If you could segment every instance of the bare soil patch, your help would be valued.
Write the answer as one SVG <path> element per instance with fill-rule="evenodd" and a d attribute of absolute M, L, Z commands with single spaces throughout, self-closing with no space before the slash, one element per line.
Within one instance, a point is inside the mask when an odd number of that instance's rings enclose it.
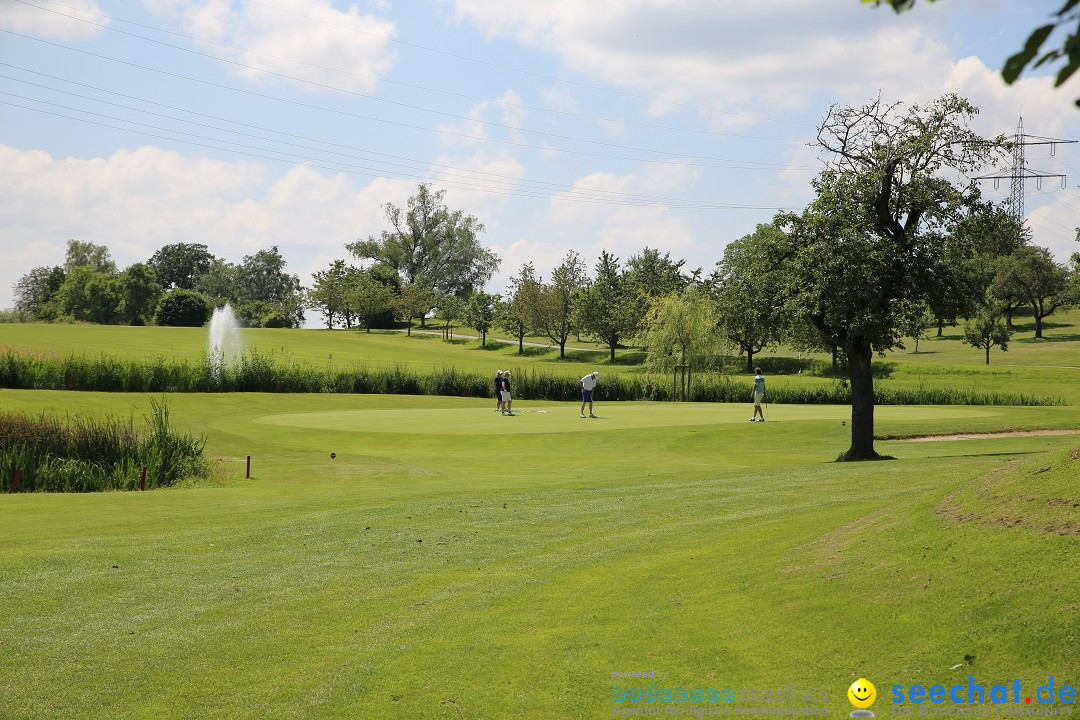
<path fill-rule="evenodd" d="M 942 435 L 929 435 L 894 438 L 889 439 L 914 442 L 924 442 L 997 438 L 1004 437 L 1070 435 L 1080 435 L 1080 429 L 1056 429 L 1050 430 L 1010 431 L 987 433 L 966 433 Z"/>

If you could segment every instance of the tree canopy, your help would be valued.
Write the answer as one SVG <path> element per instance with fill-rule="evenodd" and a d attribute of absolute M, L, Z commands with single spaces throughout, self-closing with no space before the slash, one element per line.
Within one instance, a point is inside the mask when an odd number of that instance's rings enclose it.
<path fill-rule="evenodd" d="M 954 185 L 943 176 L 946 169 L 969 173 L 989 160 L 1002 143 L 981 138 L 967 128 L 977 110 L 964 99 L 949 93 L 925 107 L 883 103 L 880 98 L 861 107 L 832 107 L 818 129 L 818 145 L 827 154 L 828 166 L 813 182 L 817 197 L 803 213 L 782 220 L 787 232 L 772 239 L 771 262 L 784 265 L 782 294 L 789 312 L 803 315 L 828 344 L 841 347 L 846 351 L 852 396 L 851 444 L 843 459 L 871 459 L 877 457 L 873 444 L 874 393 L 871 366 L 873 354 L 901 346 L 904 333 L 921 313 L 930 287 L 943 279 L 934 275 L 950 258 L 951 231 L 965 214 L 978 210 L 978 189 L 969 185 Z"/>
<path fill-rule="evenodd" d="M 404 210 L 389 202 L 383 207 L 391 229 L 383 230 L 379 238 L 371 237 L 347 245 L 347 249 L 357 258 L 375 260 L 395 269 L 405 283 L 437 295 L 454 295 L 462 297 L 482 288 L 498 268 L 500 261 L 496 254 L 480 245 L 478 238 L 485 228 L 478 219 L 459 210 L 449 210 L 444 201 L 445 190 L 432 191 L 428 185 L 420 183 L 416 195 L 410 197 Z"/>

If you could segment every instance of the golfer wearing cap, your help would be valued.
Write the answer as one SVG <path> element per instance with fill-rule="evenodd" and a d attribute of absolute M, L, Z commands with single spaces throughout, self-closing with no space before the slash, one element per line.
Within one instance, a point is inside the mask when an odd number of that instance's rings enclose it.
<path fill-rule="evenodd" d="M 504 414 L 505 415 L 513 416 L 512 407 L 512 399 L 510 383 L 511 381 L 511 372 L 508 370 L 503 372 L 502 381 L 502 399 Z"/>
<path fill-rule="evenodd" d="M 496 373 L 494 380 L 494 390 L 497 403 L 496 411 L 503 412 L 502 387 L 502 380 L 503 370 L 499 369 Z"/>
<path fill-rule="evenodd" d="M 596 418 L 597 416 L 593 414 L 593 398 L 598 380 L 598 372 L 594 372 L 580 379 L 582 398 L 582 403 L 580 413 L 580 418 L 585 418 L 584 410 L 586 403 L 589 405 L 589 418 Z"/>

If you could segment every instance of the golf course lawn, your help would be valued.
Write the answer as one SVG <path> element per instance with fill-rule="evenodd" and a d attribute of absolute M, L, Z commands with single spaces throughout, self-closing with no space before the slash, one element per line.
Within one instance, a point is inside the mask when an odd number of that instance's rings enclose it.
<path fill-rule="evenodd" d="M 212 478 L 145 493 L 3 495 L 0 508 L 6 550 L 0 557 L 0 718 L 594 718 L 647 703 L 615 702 L 615 688 L 648 687 L 655 678 L 613 678 L 613 673 L 660 670 L 668 687 L 814 690 L 828 699 L 800 704 L 848 714 L 847 686 L 862 676 L 877 684 L 876 714 L 892 713 L 892 685 L 1020 682 L 1028 695 L 1053 676 L 1057 687 L 1080 684 L 1080 510 L 1080 435 L 1019 436 L 939 442 L 879 441 L 878 450 L 896 459 L 873 463 L 830 463 L 848 444 L 848 406 L 770 406 L 765 423 L 748 424 L 749 405 L 598 403 L 599 419 L 579 419 L 577 403 L 515 402 L 516 417 L 501 417 L 486 400 L 424 396 L 193 394 L 167 397 L 174 425 L 207 437 L 208 454 L 220 461 Z M 1080 427 L 1076 406 L 1030 408 L 878 407 L 876 431 L 881 436 Z M 149 413 L 147 395 L 0 390 L 0 407 L 10 410 L 129 414 Z M 652 703 L 652 707 L 716 708 L 724 703 Z M 243 479 L 249 454 L 253 478 Z"/>

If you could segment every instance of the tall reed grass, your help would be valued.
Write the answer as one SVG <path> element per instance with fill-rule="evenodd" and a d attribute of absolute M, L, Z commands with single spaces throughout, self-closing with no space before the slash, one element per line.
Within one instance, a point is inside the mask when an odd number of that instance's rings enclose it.
<path fill-rule="evenodd" d="M 168 404 L 152 400 L 151 416 L 144 416 L 145 428 L 138 429 L 133 418 L 42 415 L 37 416 L 15 413 L 0 413 L 0 478 L 6 492 L 21 469 L 16 491 L 25 492 L 83 492 L 139 489 L 142 481 L 142 468 L 147 467 L 146 488 L 170 486 L 184 477 L 208 475 L 209 466 L 204 453 L 205 439 L 178 433 L 170 426 Z"/>
<path fill-rule="evenodd" d="M 450 367 L 437 367 L 424 374 L 399 365 L 377 367 L 321 368 L 258 354 L 244 354 L 235 365 L 219 367 L 208 360 L 193 362 L 173 358 L 123 359 L 110 356 L 72 355 L 56 358 L 8 350 L 0 356 L 0 387 L 28 389 L 63 389 L 120 392 L 256 392 L 396 394 L 486 397 L 492 394 L 491 377 Z M 877 404 L 910 405 L 932 404 L 1041 406 L 1066 404 L 1064 397 L 1002 392 L 979 388 L 947 387 L 890 388 L 879 385 L 874 391 Z M 604 375 L 597 396 L 607 400 L 673 400 L 672 376 L 627 373 Z M 579 394 L 578 378 L 558 375 L 544 369 L 525 369 L 514 372 L 513 391 L 515 398 L 530 400 L 574 400 Z M 773 385 L 768 393 L 770 402 L 797 404 L 850 404 L 850 390 L 843 381 L 823 385 Z M 688 399 L 697 402 L 749 402 L 748 382 L 718 373 L 695 373 Z"/>

